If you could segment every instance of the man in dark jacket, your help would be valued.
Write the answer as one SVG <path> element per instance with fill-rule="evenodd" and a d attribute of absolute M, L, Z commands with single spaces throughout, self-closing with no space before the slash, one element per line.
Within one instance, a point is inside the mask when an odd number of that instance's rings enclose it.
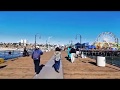
<path fill-rule="evenodd" d="M 35 70 L 36 76 L 39 74 L 40 70 L 40 65 L 39 67 L 40 61 L 40 56 L 44 54 L 43 53 L 39 48 L 39 46 L 36 46 L 35 50 L 32 52 L 32 56 L 31 56 L 34 62 L 34 64 L 35 68 L 34 66 Z"/>

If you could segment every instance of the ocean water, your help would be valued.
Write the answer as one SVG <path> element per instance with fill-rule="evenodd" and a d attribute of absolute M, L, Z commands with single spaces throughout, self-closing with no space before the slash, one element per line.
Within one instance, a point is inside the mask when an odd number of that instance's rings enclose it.
<path fill-rule="evenodd" d="M 0 58 L 4 58 L 4 60 L 7 60 L 19 57 L 22 57 L 23 55 L 23 51 L 13 50 L 12 50 L 10 55 L 9 52 L 11 50 L 6 51 L 8 50 L 4 51 L 0 51 Z M 32 50 L 28 50 L 28 53 L 31 54 L 32 52 Z"/>

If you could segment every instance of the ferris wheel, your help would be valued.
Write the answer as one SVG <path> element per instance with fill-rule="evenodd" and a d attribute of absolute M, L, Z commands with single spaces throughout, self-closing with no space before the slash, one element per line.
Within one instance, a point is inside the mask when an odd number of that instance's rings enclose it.
<path fill-rule="evenodd" d="M 117 43 L 118 42 L 118 38 L 116 38 L 116 36 L 111 32 L 104 32 L 100 34 L 99 34 L 95 42 L 102 42 L 113 43 Z"/>

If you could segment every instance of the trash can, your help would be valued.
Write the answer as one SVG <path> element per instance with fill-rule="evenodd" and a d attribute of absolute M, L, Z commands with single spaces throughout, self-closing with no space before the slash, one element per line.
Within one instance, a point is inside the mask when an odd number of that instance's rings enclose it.
<path fill-rule="evenodd" d="M 106 63 L 106 61 L 105 57 L 101 56 L 97 56 L 97 66 L 105 67 Z"/>

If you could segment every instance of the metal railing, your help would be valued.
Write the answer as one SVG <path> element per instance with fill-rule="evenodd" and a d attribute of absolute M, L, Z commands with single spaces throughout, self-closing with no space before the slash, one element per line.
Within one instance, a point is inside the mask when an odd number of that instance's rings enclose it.
<path fill-rule="evenodd" d="M 120 51 L 116 51 L 104 50 L 99 51 L 101 50 L 81 50 L 81 53 L 82 51 L 85 56 L 86 54 L 86 56 L 96 60 L 97 58 L 97 56 L 102 56 L 106 57 L 106 63 L 119 67 L 120 67 Z"/>

